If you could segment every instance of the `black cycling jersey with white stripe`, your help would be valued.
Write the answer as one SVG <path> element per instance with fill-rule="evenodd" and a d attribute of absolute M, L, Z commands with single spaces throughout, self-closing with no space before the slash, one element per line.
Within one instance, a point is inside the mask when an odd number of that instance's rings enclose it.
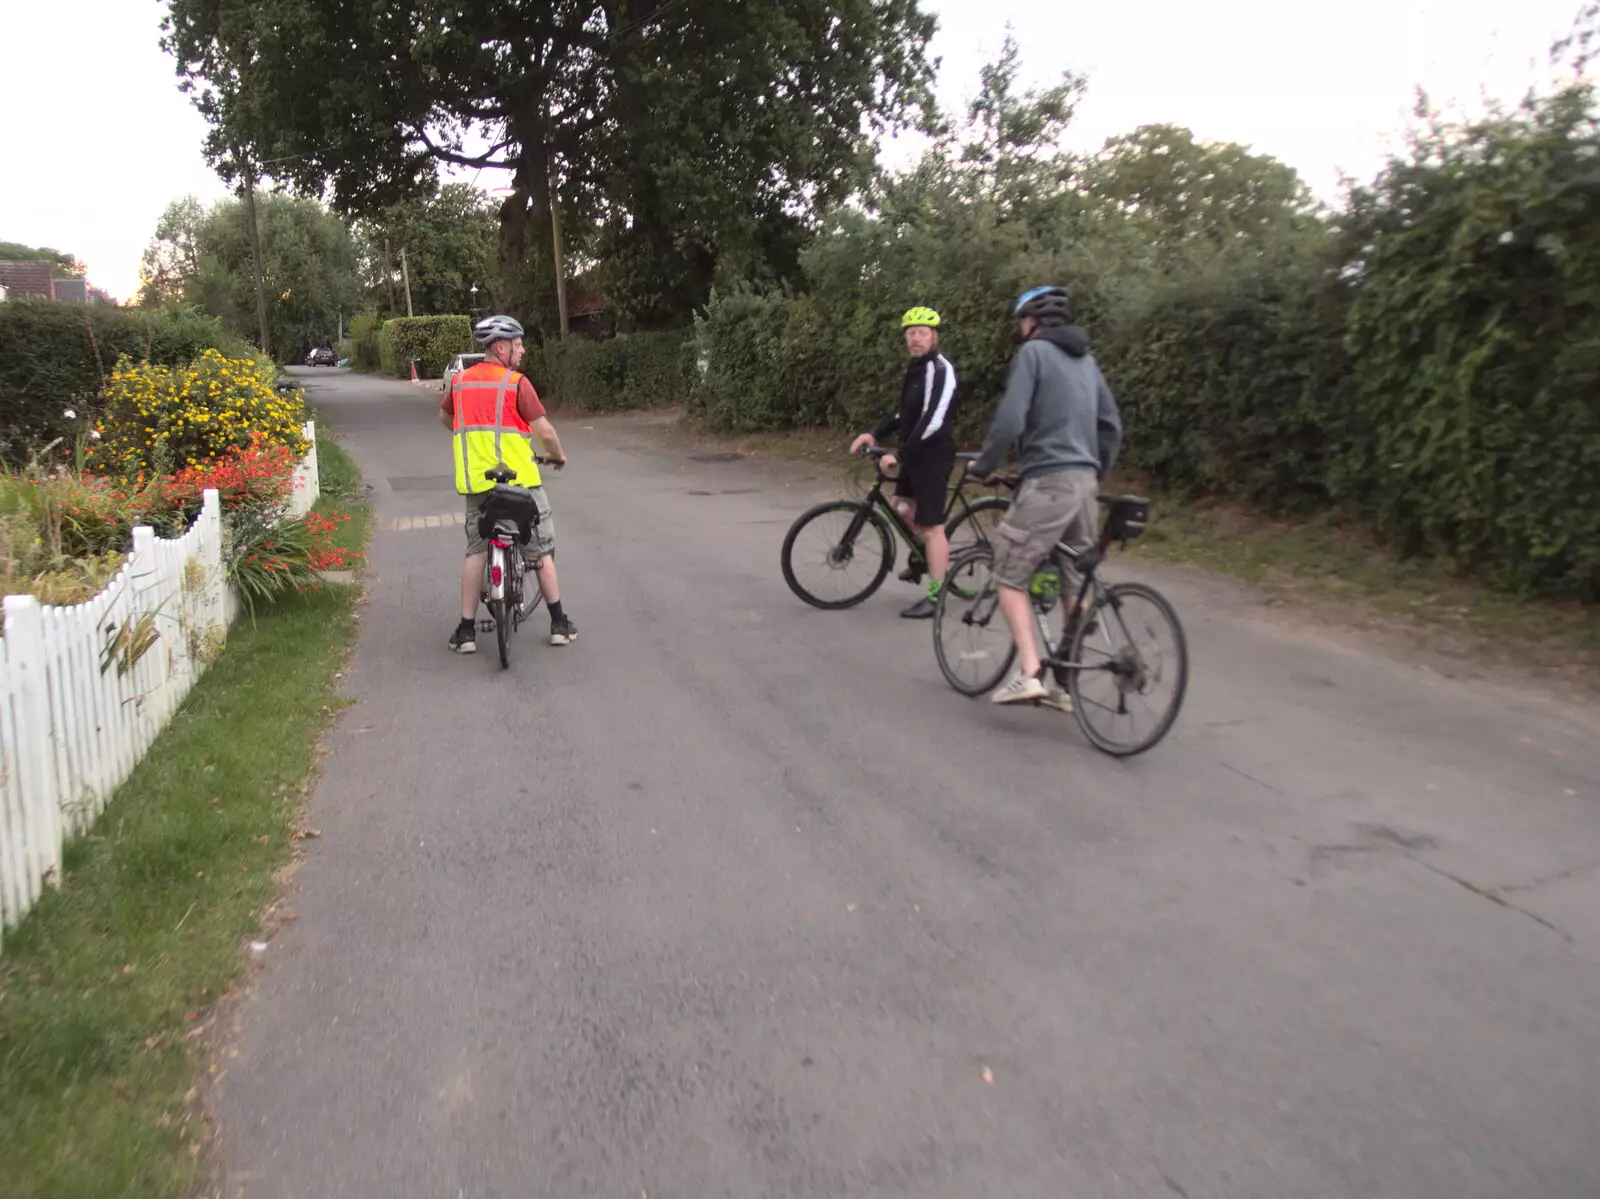
<path fill-rule="evenodd" d="M 936 350 L 927 355 L 911 359 L 904 379 L 899 407 L 885 418 L 872 432 L 878 441 L 898 432 L 902 459 L 926 446 L 952 442 L 953 400 L 958 385 L 955 367 L 944 354 Z"/>

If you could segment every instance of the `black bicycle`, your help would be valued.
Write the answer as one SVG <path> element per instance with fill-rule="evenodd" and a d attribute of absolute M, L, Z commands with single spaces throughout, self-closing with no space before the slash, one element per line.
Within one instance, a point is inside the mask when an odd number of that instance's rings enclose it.
<path fill-rule="evenodd" d="M 781 549 L 782 572 L 789 587 L 800 599 L 822 609 L 844 609 L 861 603 L 881 586 L 896 562 L 895 533 L 907 545 L 910 556 L 908 569 L 900 576 L 908 582 L 919 582 L 927 567 L 914 533 L 884 494 L 885 484 L 895 480 L 878 468 L 874 484 L 864 499 L 842 499 L 821 503 L 801 514 L 789 529 Z M 947 499 L 944 517 L 952 557 L 975 546 L 988 544 L 989 533 L 1010 505 L 1006 499 L 991 495 L 969 500 L 965 490 L 972 477 L 963 472 Z M 870 445 L 863 452 L 876 463 L 893 451 Z M 1015 479 L 991 476 L 988 483 L 1014 487 Z M 963 453 L 956 456 L 961 463 L 976 459 L 977 454 Z"/>
<path fill-rule="evenodd" d="M 495 483 L 479 514 L 479 533 L 489 543 L 481 598 L 491 616 L 479 624 L 480 631 L 495 630 L 502 669 L 509 668 L 509 640 L 523 621 L 532 615 L 543 598 L 535 561 L 530 572 L 524 548 L 531 543 L 540 518 L 533 490 L 511 484 L 516 473 L 503 466 L 486 471 L 484 477 Z M 536 457 L 538 464 L 548 464 L 548 459 Z"/>
<path fill-rule="evenodd" d="M 1161 740 L 1174 724 L 1186 692 L 1188 667 L 1186 640 L 1176 610 L 1158 591 L 1142 583 L 1103 584 L 1097 573 L 1114 541 L 1124 545 L 1144 532 L 1149 520 L 1150 501 L 1136 495 L 1100 496 L 1109 509 L 1098 542 L 1081 553 L 1060 542 L 1032 576 L 1029 588 L 1043 662 L 1069 694 L 1077 721 L 1091 744 L 1121 758 L 1144 752 Z M 999 607 L 998 591 L 992 575 L 993 549 L 988 545 L 973 546 L 952 561 L 945 588 L 937 602 L 933 625 L 936 658 L 949 685 L 966 696 L 983 695 L 998 686 L 1015 660 L 1015 645 Z M 1063 592 L 1063 580 L 1075 572 L 1082 578 L 1073 604 Z M 1135 718 L 1149 716 L 1149 729 L 1139 733 Z"/>

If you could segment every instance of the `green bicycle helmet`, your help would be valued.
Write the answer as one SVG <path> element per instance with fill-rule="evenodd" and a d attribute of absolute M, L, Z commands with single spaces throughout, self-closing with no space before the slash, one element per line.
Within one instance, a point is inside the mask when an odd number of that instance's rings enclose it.
<path fill-rule="evenodd" d="M 906 328 L 922 326 L 936 329 L 940 323 L 940 318 L 937 312 L 928 307 L 914 307 L 905 312 L 901 322 L 902 328 Z"/>

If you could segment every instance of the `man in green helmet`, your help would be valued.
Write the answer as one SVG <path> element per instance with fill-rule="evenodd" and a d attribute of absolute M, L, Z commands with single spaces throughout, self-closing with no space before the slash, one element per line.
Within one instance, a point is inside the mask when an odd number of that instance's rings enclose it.
<path fill-rule="evenodd" d="M 904 380 L 899 405 L 871 432 L 858 435 L 850 446 L 853 454 L 892 434 L 898 434 L 899 453 L 881 458 L 880 468 L 886 472 L 900 466 L 895 492 L 897 510 L 911 523 L 923 547 L 923 563 L 913 562 L 901 578 L 915 583 L 925 563 L 927 575 L 926 595 L 900 614 L 907 619 L 931 619 L 948 568 L 949 548 L 943 521 L 957 446 L 951 430 L 957 378 L 953 364 L 938 349 L 940 316 L 928 307 L 913 307 L 904 314 L 901 322 L 910 359 Z"/>

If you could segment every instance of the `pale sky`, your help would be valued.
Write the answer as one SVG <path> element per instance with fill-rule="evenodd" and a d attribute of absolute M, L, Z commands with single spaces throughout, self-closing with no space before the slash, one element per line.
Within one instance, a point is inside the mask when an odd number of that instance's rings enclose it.
<path fill-rule="evenodd" d="M 1148 0 L 1093 6 L 1010 3 L 1005 0 L 924 0 L 942 23 L 932 51 L 944 60 L 938 89 L 943 103 L 955 110 L 975 90 L 978 65 L 998 52 L 1009 20 L 1016 28 L 1028 80 L 1045 84 L 1067 67 L 1088 75 L 1089 93 L 1068 140 L 1073 149 L 1093 149 L 1109 136 L 1155 121 L 1188 125 L 1201 138 L 1243 142 L 1294 165 L 1323 198 L 1336 199 L 1338 170 L 1369 178 L 1382 164 L 1390 139 L 1407 126 L 1414 85 L 1425 85 L 1437 100 L 1476 106 L 1480 92 L 1511 101 L 1546 74 L 1548 45 L 1569 28 L 1581 0 L 1344 0 L 1336 5 L 1292 0 Z M 189 191 L 208 201 L 226 193 L 200 154 L 205 124 L 176 86 L 172 63 L 157 46 L 162 0 L 80 0 L 67 11 L 21 0 L 0 0 L 0 45 L 10 50 L 0 81 L 0 239 L 69 250 L 88 262 L 90 280 L 123 300 L 136 292 L 140 257 L 167 202 Z M 485 172 L 483 186 L 500 183 Z"/>

